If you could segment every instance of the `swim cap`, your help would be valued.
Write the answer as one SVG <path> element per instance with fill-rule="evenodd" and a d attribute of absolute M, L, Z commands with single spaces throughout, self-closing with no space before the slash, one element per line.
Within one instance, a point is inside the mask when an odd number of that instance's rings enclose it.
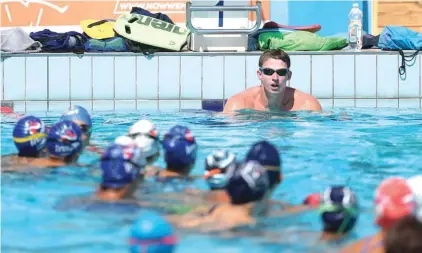
<path fill-rule="evenodd" d="M 78 120 L 84 122 L 90 129 L 92 126 L 92 121 L 90 116 L 88 112 L 84 107 L 77 105 L 76 105 L 68 109 L 70 110 L 66 112 L 62 115 L 61 120 L 67 120 L 71 121 L 74 120 Z"/>
<path fill-rule="evenodd" d="M 190 165 L 194 163 L 196 159 L 197 149 L 197 145 L 194 138 L 190 132 L 188 128 L 179 126 L 171 128 L 168 134 L 166 134 L 164 139 L 162 143 L 165 153 L 165 161 L 168 167 L 173 168 L 177 168 L 184 167 Z M 176 127 L 177 131 L 171 131 L 175 129 Z"/>
<path fill-rule="evenodd" d="M 260 163 L 268 172 L 270 183 L 271 188 L 280 182 L 281 168 L 281 160 L 280 155 L 276 147 L 267 141 L 260 141 L 252 145 L 246 156 L 245 161 L 249 161 L 254 160 Z"/>
<path fill-rule="evenodd" d="M 250 161 L 248 162 L 242 163 L 233 168 L 228 170 L 226 175 L 228 178 L 228 183 L 226 187 L 226 190 L 231 198 L 231 202 L 234 204 L 244 204 L 262 199 L 267 191 L 269 186 L 268 176 L 264 167 L 255 161 Z"/>
<path fill-rule="evenodd" d="M 408 179 L 407 181 L 412 191 L 415 198 L 416 206 L 417 204 L 415 215 L 416 213 L 417 218 L 422 222 L 422 175 L 417 175 Z"/>
<path fill-rule="evenodd" d="M 232 153 L 225 150 L 216 150 L 209 155 L 205 160 L 205 170 L 204 177 L 211 189 L 222 189 L 226 186 L 227 182 L 225 174 L 227 170 L 230 166 L 236 166 L 236 156 Z"/>
<path fill-rule="evenodd" d="M 159 134 L 154 125 L 151 121 L 145 120 L 140 120 L 130 127 L 128 135 L 135 140 L 137 145 L 144 153 L 146 157 L 150 157 L 159 154 L 160 148 Z"/>
<path fill-rule="evenodd" d="M 400 177 L 392 177 L 383 181 L 379 186 L 376 191 L 375 197 L 376 217 L 376 223 L 381 227 L 385 229 L 391 226 L 397 221 L 403 217 L 413 213 L 415 211 L 416 205 L 415 199 L 412 190 L 406 180 Z"/>
<path fill-rule="evenodd" d="M 133 223 L 130 233 L 129 246 L 130 244 L 130 253 L 171 253 L 175 250 L 177 243 L 177 238 L 174 234 L 172 226 L 163 218 L 157 214 L 153 212 L 149 211 L 142 211 L 138 219 Z"/>
<path fill-rule="evenodd" d="M 113 144 L 104 151 L 102 156 L 100 165 L 103 173 L 102 182 L 102 186 L 110 188 L 120 188 L 134 181 L 139 173 L 141 169 L 145 168 L 146 162 L 141 153 L 139 149 L 134 145 L 123 145 Z"/>
<path fill-rule="evenodd" d="M 46 145 L 47 134 L 44 122 L 37 117 L 31 116 L 25 116 L 17 121 L 13 131 L 13 139 L 16 147 L 20 156 L 26 156 L 33 157 L 38 155 L 39 153 Z"/>
<path fill-rule="evenodd" d="M 136 145 L 133 139 L 128 136 L 120 136 L 115 139 L 114 144 L 123 145 L 123 146 L 130 145 Z"/>
<path fill-rule="evenodd" d="M 350 188 L 343 186 L 335 186 L 327 188 L 324 192 L 322 202 L 319 209 L 321 214 L 321 218 L 323 222 L 324 226 L 324 231 L 336 233 L 344 233 L 350 231 L 355 225 L 359 215 L 358 204 L 356 196 Z"/>
<path fill-rule="evenodd" d="M 71 121 L 64 120 L 57 123 L 52 126 L 48 134 L 47 147 L 50 154 L 54 156 L 61 157 L 68 157 L 73 155 L 81 151 L 82 147 L 82 133 L 80 128 L 78 125 Z"/>
<path fill-rule="evenodd" d="M 181 138 L 186 140 L 190 142 L 195 142 L 195 139 L 190 130 L 186 127 L 179 125 L 175 125 L 177 126 L 172 127 L 165 136 L 164 139 L 169 138 Z"/>

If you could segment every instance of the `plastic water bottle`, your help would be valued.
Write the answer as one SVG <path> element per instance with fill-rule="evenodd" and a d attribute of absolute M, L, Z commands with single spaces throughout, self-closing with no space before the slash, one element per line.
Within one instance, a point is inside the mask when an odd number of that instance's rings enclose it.
<path fill-rule="evenodd" d="M 360 50 L 362 47 L 362 22 L 363 14 L 361 10 L 360 11 L 359 6 L 356 2 L 355 4 L 354 2 L 353 7 L 349 13 L 349 26 L 348 30 L 349 38 L 349 43 L 350 49 L 355 50 Z"/>

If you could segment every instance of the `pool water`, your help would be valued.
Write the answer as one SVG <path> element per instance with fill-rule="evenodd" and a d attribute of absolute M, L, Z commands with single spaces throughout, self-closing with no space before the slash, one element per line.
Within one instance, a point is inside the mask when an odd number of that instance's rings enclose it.
<path fill-rule="evenodd" d="M 92 142 L 104 147 L 118 136 L 126 133 L 131 124 L 143 117 L 154 122 L 162 135 L 177 123 L 190 128 L 199 143 L 198 159 L 192 174 L 202 175 L 205 155 L 218 148 L 226 148 L 236 153 L 242 160 L 251 144 L 265 138 L 280 148 L 283 163 L 284 182 L 277 189 L 274 198 L 298 204 L 310 193 L 323 191 L 325 187 L 335 184 L 347 184 L 357 193 L 362 212 L 355 230 L 344 243 L 375 233 L 377 229 L 373 224 L 372 202 L 375 188 L 384 178 L 395 175 L 406 177 L 420 173 L 422 166 L 422 117 L 419 110 L 334 109 L 321 114 L 311 113 L 280 114 L 258 113 L 247 113 L 231 117 L 224 117 L 201 111 L 188 111 L 176 113 L 158 113 L 122 112 L 93 113 L 94 128 Z M 2 175 L 2 252 L 104 252 L 128 252 L 127 245 L 130 225 L 137 215 L 133 212 L 93 211 L 88 212 L 76 209 L 56 210 L 56 204 L 68 197 L 90 195 L 95 189 L 95 185 L 99 180 L 98 174 L 87 168 L 67 167 L 51 171 L 20 174 L 12 173 Z M 316 232 L 322 228 L 317 211 L 288 217 L 264 219 L 256 231 L 273 233 L 271 240 L 249 234 L 238 238 L 231 236 L 224 237 L 179 231 L 180 242 L 176 252 L 190 253 L 241 252 L 317 252 L 314 247 Z M 14 119 L 2 118 L 1 134 L 2 155 L 16 152 L 11 136 Z M 33 113 L 50 124 L 58 120 L 60 113 Z M 79 160 L 83 163 L 96 163 L 98 156 L 86 152 Z M 208 189 L 204 182 L 198 181 L 194 184 L 200 189 Z M 342 245 L 328 245 L 323 253 Z M 163 167 L 163 159 L 157 163 Z"/>

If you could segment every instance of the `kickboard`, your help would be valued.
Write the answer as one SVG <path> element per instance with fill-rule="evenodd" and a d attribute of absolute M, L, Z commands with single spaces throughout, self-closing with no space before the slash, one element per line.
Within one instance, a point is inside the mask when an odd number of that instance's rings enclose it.
<path fill-rule="evenodd" d="M 281 28 L 290 29 L 298 31 L 306 31 L 314 33 L 319 31 L 321 28 L 322 27 L 318 24 L 311 25 L 307 26 L 291 26 L 279 24 L 275 22 L 271 21 L 264 24 L 263 28 Z"/>
<path fill-rule="evenodd" d="M 122 14 L 115 23 L 114 29 L 118 34 L 127 39 L 137 42 L 155 47 L 176 51 L 181 51 L 182 49 L 187 43 L 189 39 L 190 33 L 188 29 L 157 19 L 151 17 L 138 14 Z"/>

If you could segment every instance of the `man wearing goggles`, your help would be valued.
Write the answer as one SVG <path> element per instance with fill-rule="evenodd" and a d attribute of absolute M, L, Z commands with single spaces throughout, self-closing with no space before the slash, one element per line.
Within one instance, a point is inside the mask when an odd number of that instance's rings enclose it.
<path fill-rule="evenodd" d="M 260 56 L 259 63 L 259 68 L 257 72 L 257 77 L 262 82 L 260 86 L 250 88 L 231 97 L 224 106 L 224 113 L 232 112 L 243 109 L 250 109 L 262 111 L 296 111 L 300 110 L 317 111 L 322 111 L 321 106 L 317 99 L 311 95 L 287 86 L 287 82 L 291 79 L 292 73 L 290 70 L 290 58 L 288 54 L 281 50 L 271 49 L 266 51 Z"/>

